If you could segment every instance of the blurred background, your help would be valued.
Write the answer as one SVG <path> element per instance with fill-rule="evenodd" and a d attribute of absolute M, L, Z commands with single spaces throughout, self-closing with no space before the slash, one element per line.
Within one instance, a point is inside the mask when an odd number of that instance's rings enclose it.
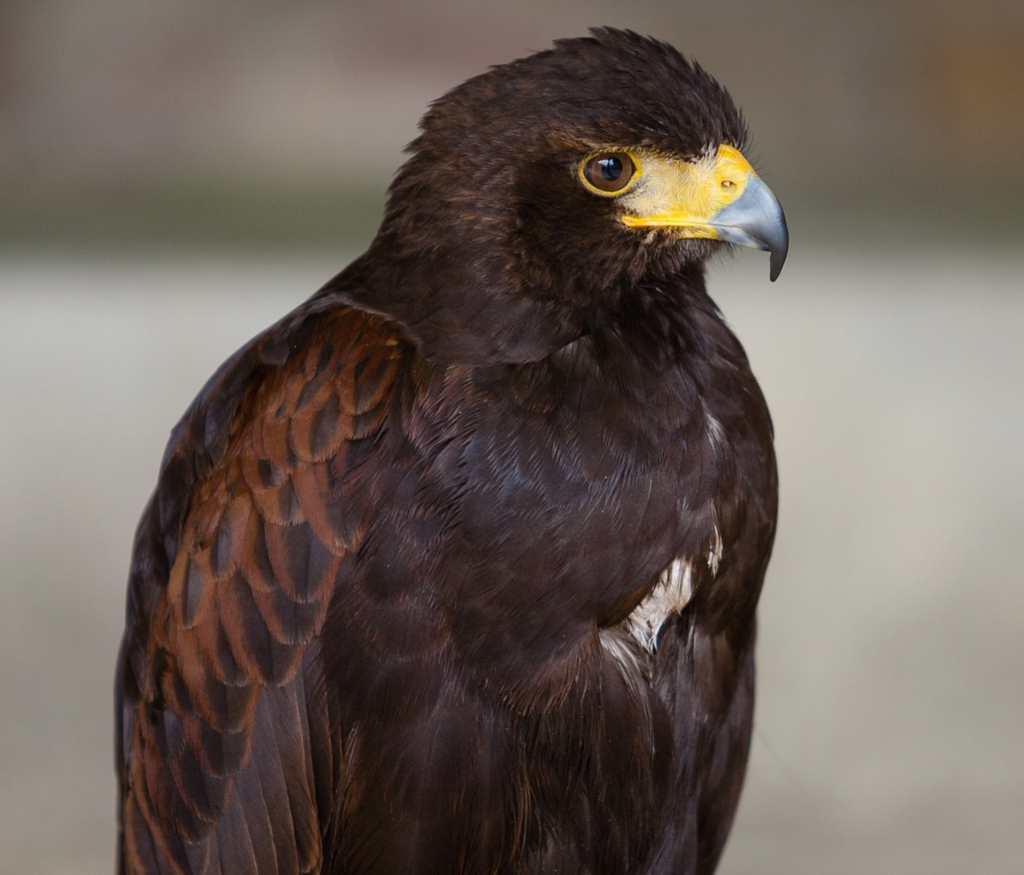
<path fill-rule="evenodd" d="M 0 5 L 0 859 L 0 873 L 110 873 L 114 857 L 112 676 L 133 527 L 150 491 L 168 431 L 208 375 L 236 347 L 306 297 L 365 246 L 377 227 L 385 187 L 427 103 L 464 78 L 600 24 L 624 26 L 670 41 L 715 74 L 742 105 L 755 139 L 754 162 L 787 208 L 792 240 L 789 263 L 774 286 L 763 254 L 744 251 L 712 268 L 711 291 L 747 347 L 774 414 L 783 487 L 779 536 L 762 603 L 757 726 L 747 786 L 722 873 L 1019 873 L 1024 871 L 1024 322 L 1024 8 L 1019 0 L 812 2 L 493 2 L 400 0 L 308 3 L 92 0 L 4 0 Z"/>

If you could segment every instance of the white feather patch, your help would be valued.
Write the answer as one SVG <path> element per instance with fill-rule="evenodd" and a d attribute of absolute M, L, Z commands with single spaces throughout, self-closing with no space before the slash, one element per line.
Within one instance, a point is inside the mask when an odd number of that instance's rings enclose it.
<path fill-rule="evenodd" d="M 702 399 L 702 405 L 705 417 L 708 438 L 715 454 L 719 455 L 724 442 L 725 432 L 723 425 L 715 416 L 713 416 Z"/>
<path fill-rule="evenodd" d="M 628 680 L 639 680 L 644 674 L 635 648 L 635 644 L 630 641 L 629 636 L 620 626 L 602 629 L 599 632 L 600 643 L 606 651 L 618 665 L 621 672 Z"/>
<path fill-rule="evenodd" d="M 656 649 L 657 637 L 661 627 L 669 617 L 682 611 L 693 595 L 692 570 L 690 563 L 681 558 L 676 558 L 659 577 L 653 589 L 643 601 L 636 607 L 626 620 L 627 628 L 643 649 L 651 653 Z"/>
<path fill-rule="evenodd" d="M 723 553 L 723 544 L 720 532 L 716 523 L 713 527 L 713 536 L 711 548 L 708 554 L 707 564 L 713 577 L 717 574 L 719 566 Z"/>

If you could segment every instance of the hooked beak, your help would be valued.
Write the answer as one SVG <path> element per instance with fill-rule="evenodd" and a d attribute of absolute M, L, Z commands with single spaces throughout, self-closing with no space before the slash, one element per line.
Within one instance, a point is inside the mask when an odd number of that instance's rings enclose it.
<path fill-rule="evenodd" d="M 766 184 L 757 175 L 751 175 L 744 190 L 738 199 L 709 217 L 708 225 L 717 231 L 717 239 L 740 245 L 768 251 L 770 255 L 770 279 L 773 283 L 780 274 L 788 253 L 788 229 L 784 213 L 780 204 Z"/>
<path fill-rule="evenodd" d="M 669 229 L 682 238 L 714 239 L 767 251 L 770 255 L 770 280 L 775 281 L 782 270 L 788 251 L 788 231 L 784 213 L 777 199 L 740 152 L 729 144 L 722 144 L 714 154 L 693 162 L 685 162 L 662 156 L 648 156 L 642 161 L 638 183 L 623 199 L 624 213 L 621 220 L 628 227 Z"/>

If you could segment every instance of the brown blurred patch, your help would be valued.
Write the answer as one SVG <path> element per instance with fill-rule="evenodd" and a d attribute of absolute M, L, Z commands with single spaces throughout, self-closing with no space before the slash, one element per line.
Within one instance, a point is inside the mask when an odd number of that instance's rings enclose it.
<path fill-rule="evenodd" d="M 1024 169 L 1005 160 L 1008 152 L 1024 157 L 1024 27 L 998 27 L 994 25 L 981 29 L 959 26 L 953 23 L 927 41 L 922 55 L 921 78 L 924 94 L 931 119 L 946 140 L 945 158 L 952 159 L 978 154 L 978 150 L 990 145 L 998 148 L 1002 157 L 999 161 L 1000 175 L 1007 171 L 1024 176 Z"/>

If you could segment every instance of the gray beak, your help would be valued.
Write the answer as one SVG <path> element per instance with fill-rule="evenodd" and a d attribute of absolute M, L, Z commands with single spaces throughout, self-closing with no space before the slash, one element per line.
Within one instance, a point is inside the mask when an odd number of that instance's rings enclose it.
<path fill-rule="evenodd" d="M 788 229 L 783 209 L 767 185 L 757 175 L 751 175 L 740 197 L 713 216 L 708 224 L 718 231 L 718 239 L 740 245 L 770 251 L 770 280 L 774 282 L 780 274 L 788 253 Z"/>

